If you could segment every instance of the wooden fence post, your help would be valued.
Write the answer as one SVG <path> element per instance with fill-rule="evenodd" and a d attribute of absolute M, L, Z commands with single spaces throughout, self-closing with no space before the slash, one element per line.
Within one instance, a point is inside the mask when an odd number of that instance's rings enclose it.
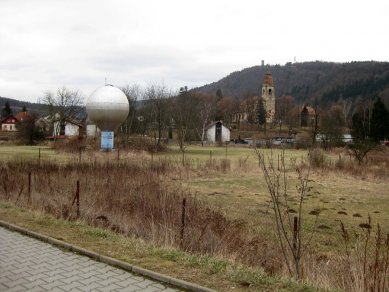
<path fill-rule="evenodd" d="M 28 175 L 28 206 L 31 202 L 31 172 L 29 172 Z"/>
<path fill-rule="evenodd" d="M 181 220 L 182 226 L 181 224 L 180 241 L 180 246 L 182 249 L 183 245 L 184 236 L 185 228 L 185 223 L 186 207 L 186 198 L 184 198 L 182 202 L 182 213 Z"/>
<path fill-rule="evenodd" d="M 226 161 L 227 159 L 227 150 L 228 142 L 226 140 L 225 144 L 226 142 L 226 151 L 225 153 L 226 157 Z"/>
<path fill-rule="evenodd" d="M 297 245 L 298 229 L 298 219 L 295 215 L 294 219 L 293 232 L 293 247 L 294 257 L 296 256 L 297 249 Z"/>
<path fill-rule="evenodd" d="M 80 183 L 78 179 L 77 181 L 76 197 L 77 213 L 77 218 L 81 217 L 80 216 Z"/>

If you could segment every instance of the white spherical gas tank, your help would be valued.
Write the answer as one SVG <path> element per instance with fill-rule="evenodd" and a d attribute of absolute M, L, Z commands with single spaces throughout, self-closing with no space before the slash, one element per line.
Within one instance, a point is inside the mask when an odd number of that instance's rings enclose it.
<path fill-rule="evenodd" d="M 89 97 L 86 104 L 86 108 L 89 120 L 95 123 L 99 127 L 101 131 L 115 131 L 126 119 L 129 113 L 129 103 L 127 98 L 125 94 L 118 88 L 111 85 L 105 85 L 95 90 Z"/>

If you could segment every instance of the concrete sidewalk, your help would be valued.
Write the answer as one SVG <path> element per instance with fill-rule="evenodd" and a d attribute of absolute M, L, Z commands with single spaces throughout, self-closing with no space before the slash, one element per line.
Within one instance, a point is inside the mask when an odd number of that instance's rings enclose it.
<path fill-rule="evenodd" d="M 181 291 L 162 284 L 111 266 L 71 252 L 62 250 L 49 244 L 30 237 L 19 234 L 0 227 L 0 291 L 147 291 L 151 292 L 156 291 Z"/>

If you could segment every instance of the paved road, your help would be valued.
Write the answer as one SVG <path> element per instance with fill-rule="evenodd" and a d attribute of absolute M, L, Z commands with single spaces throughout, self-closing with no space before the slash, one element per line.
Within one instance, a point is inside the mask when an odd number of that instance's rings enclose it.
<path fill-rule="evenodd" d="M 87 257 L 64 251 L 49 244 L 40 241 L 0 227 L 0 291 L 117 291 L 144 291 L 152 292 L 162 291 L 166 292 L 179 291 L 165 286 L 162 284 L 127 272 L 99 262 L 94 261 Z"/>

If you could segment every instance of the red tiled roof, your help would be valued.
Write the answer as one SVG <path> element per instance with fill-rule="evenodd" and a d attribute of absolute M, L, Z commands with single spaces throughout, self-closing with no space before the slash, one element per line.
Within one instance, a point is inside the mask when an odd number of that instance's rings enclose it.
<path fill-rule="evenodd" d="M 3 118 L 0 122 L 0 124 L 6 123 L 9 124 L 16 124 L 18 121 L 15 116 L 11 115 L 7 116 L 9 117 Z M 15 121 L 12 121 L 13 120 Z"/>
<path fill-rule="evenodd" d="M 20 113 L 16 114 L 15 118 L 19 121 L 22 121 L 27 119 L 31 119 L 32 117 L 30 113 L 26 112 L 18 112 Z"/>
<path fill-rule="evenodd" d="M 263 84 L 266 85 L 270 86 L 274 86 L 272 75 L 271 73 L 266 73 L 265 75 Z"/>

